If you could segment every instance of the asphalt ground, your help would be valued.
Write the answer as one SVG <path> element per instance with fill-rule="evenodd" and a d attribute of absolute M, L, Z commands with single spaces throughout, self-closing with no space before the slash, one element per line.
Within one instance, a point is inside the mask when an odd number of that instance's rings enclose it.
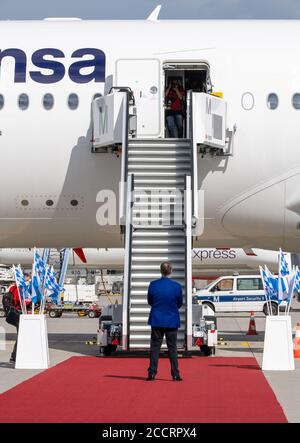
<path fill-rule="evenodd" d="M 86 342 L 92 341 L 96 334 L 98 323 L 98 319 L 81 318 L 69 313 L 60 318 L 51 319 L 47 318 L 50 359 L 51 367 L 73 356 L 84 355 L 99 355 L 99 348 L 95 345 L 87 345 Z M 251 336 L 246 335 L 249 325 L 249 313 L 218 313 L 217 318 L 219 343 L 216 350 L 216 356 L 231 357 L 255 357 L 260 366 L 262 362 L 265 321 L 265 316 L 261 313 L 256 313 L 255 317 L 256 329 L 259 335 Z M 296 371 L 264 371 L 265 376 L 273 390 L 286 415 L 289 422 L 300 422 L 300 359 L 295 359 Z M 15 328 L 7 324 L 4 319 L 0 319 L 0 394 L 40 372 L 39 370 L 16 370 L 13 364 L 8 363 L 16 335 Z M 294 300 L 291 314 L 293 328 L 300 320 L 300 304 Z M 202 357 L 206 359 L 215 357 Z"/>

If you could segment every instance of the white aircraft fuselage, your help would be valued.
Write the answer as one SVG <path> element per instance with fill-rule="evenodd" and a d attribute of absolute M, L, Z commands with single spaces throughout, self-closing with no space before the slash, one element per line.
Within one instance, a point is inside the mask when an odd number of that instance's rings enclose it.
<path fill-rule="evenodd" d="M 122 158 L 112 154 L 96 154 L 91 152 L 92 127 L 91 104 L 94 94 L 105 94 L 125 74 L 132 80 L 138 112 L 157 107 L 155 130 L 147 136 L 164 137 L 164 86 L 163 63 L 182 62 L 202 63 L 208 65 L 214 91 L 222 91 L 228 107 L 228 128 L 236 127 L 233 155 L 228 157 L 198 157 L 198 181 L 205 197 L 204 234 L 194 239 L 194 247 L 251 247 L 300 251 L 300 123 L 300 110 L 293 107 L 292 96 L 300 90 L 300 66 L 299 59 L 300 21 L 208 20 L 190 21 L 21 21 L 0 23 L 0 93 L 5 101 L 0 113 L 0 143 L 1 161 L 0 188 L 0 246 L 5 247 L 92 247 L 113 248 L 124 247 L 117 219 L 115 225 L 98 226 L 95 214 L 101 205 L 96 199 L 100 190 L 109 189 L 118 194 Z M 273 110 L 266 105 L 269 93 L 278 94 L 279 106 Z M 52 109 L 45 110 L 42 103 L 44 94 L 52 94 L 54 102 Z M 79 102 L 77 109 L 70 110 L 67 103 L 69 94 L 77 94 Z M 28 109 L 21 110 L 18 105 L 19 94 L 27 94 L 29 101 Z M 130 71 L 121 74 L 117 70 L 125 58 Z M 151 75 L 145 67 L 152 61 L 159 69 Z M 155 98 L 147 86 L 156 86 Z M 143 122 L 140 117 L 138 125 L 142 128 Z"/>

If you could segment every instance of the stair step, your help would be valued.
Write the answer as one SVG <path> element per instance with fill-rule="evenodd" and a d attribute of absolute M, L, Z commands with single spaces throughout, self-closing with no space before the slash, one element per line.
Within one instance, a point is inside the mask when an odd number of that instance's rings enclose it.
<path fill-rule="evenodd" d="M 131 281 L 131 287 L 132 289 L 143 290 L 148 290 L 149 285 L 152 281 L 160 279 L 161 276 L 159 275 L 147 279 L 145 282 L 145 277 L 141 279 L 140 283 L 138 280 Z M 183 286 L 184 284 L 184 278 L 181 276 L 177 278 L 175 276 L 175 281 L 176 281 Z M 132 298 L 132 302 L 134 301 Z"/>
<path fill-rule="evenodd" d="M 160 270 L 160 266 L 159 264 L 155 265 L 151 265 L 147 264 L 143 265 L 137 265 L 135 264 L 131 266 L 131 270 L 134 271 L 143 271 L 146 269 L 150 271 L 155 271 Z M 173 267 L 173 270 L 180 271 L 184 271 L 185 269 L 185 267 L 183 263 L 182 266 L 179 266 Z"/>
<path fill-rule="evenodd" d="M 190 139 L 187 139 L 165 138 L 163 139 L 129 139 L 128 141 L 128 145 L 130 148 L 139 147 L 149 147 L 151 146 L 160 148 L 161 147 L 165 148 L 168 147 L 177 147 L 175 148 L 184 147 L 190 147 L 191 143 Z"/>
<path fill-rule="evenodd" d="M 133 254 L 137 253 L 141 254 L 140 253 L 152 254 L 155 253 L 157 254 L 166 253 L 173 253 L 171 254 L 178 253 L 185 254 L 184 248 L 171 245 L 169 246 L 171 247 L 153 247 L 145 248 L 141 247 L 141 248 L 134 247 L 132 248 L 132 252 Z"/>
<path fill-rule="evenodd" d="M 164 261 L 179 262 L 184 265 L 185 261 L 182 255 L 183 254 L 177 254 L 177 255 L 173 253 L 166 253 L 164 254 L 159 254 L 146 256 L 143 254 L 135 254 L 133 258 L 132 256 L 132 261 L 135 262 L 156 262 L 159 264 Z"/>
<path fill-rule="evenodd" d="M 172 198 L 165 199 L 158 197 L 149 197 L 141 198 L 138 196 L 134 196 L 136 197 L 133 201 L 133 207 L 139 207 L 143 208 L 154 207 L 170 207 L 181 205 L 179 206 L 183 207 L 183 200 L 180 194 L 176 199 Z"/>
<path fill-rule="evenodd" d="M 131 299 L 132 301 L 138 299 L 136 300 L 142 299 L 147 300 L 147 289 L 136 288 L 131 291 Z M 185 289 L 183 286 L 182 291 L 183 295 L 185 295 Z"/>
<path fill-rule="evenodd" d="M 139 343 L 130 343 L 129 348 L 131 350 L 140 351 L 138 350 L 144 351 L 145 349 L 145 351 L 150 349 L 150 340 L 148 343 L 148 341 L 144 343 L 143 342 Z M 185 349 L 184 341 L 178 341 L 177 344 L 177 348 L 180 352 L 180 350 L 184 351 Z M 167 346 L 164 341 L 161 347 L 162 350 L 166 350 L 167 348 Z"/>
<path fill-rule="evenodd" d="M 149 314 L 145 315 L 137 314 L 132 313 L 134 314 L 131 316 L 130 317 L 130 321 L 134 323 L 142 323 L 147 324 L 149 316 Z M 185 323 L 184 321 L 185 317 L 185 313 L 181 312 L 180 315 L 181 327 L 183 327 Z"/>
<path fill-rule="evenodd" d="M 134 188 L 133 196 L 141 198 L 148 199 L 153 197 L 157 198 L 161 198 L 172 199 L 181 197 L 183 194 L 184 189 L 182 188 L 183 189 L 176 188 L 175 193 L 173 189 L 169 190 L 164 188 L 165 189 L 155 188 L 151 189 L 147 188 L 143 190 L 144 189 L 138 189 Z"/>
<path fill-rule="evenodd" d="M 162 149 L 164 148 L 156 149 L 149 149 L 148 147 L 140 148 L 134 148 L 130 147 L 128 150 L 129 162 L 133 156 L 166 156 L 178 156 L 191 157 L 191 152 L 190 147 L 186 148 L 182 148 Z"/>
<path fill-rule="evenodd" d="M 168 168 L 161 168 L 163 172 L 158 172 L 159 167 L 154 167 L 152 168 L 148 168 L 149 169 L 153 169 L 153 171 L 146 170 L 147 168 L 134 168 L 136 169 L 130 173 L 134 174 L 135 179 L 138 178 L 140 179 L 142 177 L 146 178 L 151 177 L 149 178 L 154 177 L 158 180 L 161 180 L 161 178 L 168 177 L 168 178 L 179 177 L 184 180 L 186 175 L 187 175 L 187 171 L 183 170 L 179 170 L 172 172 L 165 170 Z"/>
<path fill-rule="evenodd" d="M 175 227 L 182 226 L 183 219 L 181 218 L 176 220 L 175 219 L 173 223 L 171 218 L 171 220 L 167 219 L 167 216 L 165 219 L 161 217 L 153 217 L 150 219 L 147 217 L 134 217 L 132 221 L 133 227 L 136 228 L 149 227 L 153 228 L 156 226 L 162 228 L 160 227 L 166 226 L 164 227 L 168 227 L 171 225 L 169 224 L 171 221 L 172 225 L 170 226 L 177 226 Z M 177 221 L 176 223 L 174 222 Z"/>
<path fill-rule="evenodd" d="M 162 231 L 157 230 L 153 231 L 149 230 L 148 231 L 144 230 L 137 230 L 133 231 L 133 236 L 134 238 L 141 237 L 152 237 L 159 238 L 157 237 L 164 238 L 184 237 L 186 235 L 185 234 L 183 230 L 175 230 L 175 229 L 170 231 L 166 230 L 160 230 Z"/>
<path fill-rule="evenodd" d="M 164 191 L 169 190 L 167 191 L 173 192 L 184 191 L 184 187 L 183 186 L 179 188 L 175 186 L 171 186 L 167 183 L 161 183 L 157 186 L 153 186 L 152 183 L 150 183 L 142 185 L 140 183 L 135 185 L 135 191 L 137 190 L 141 192 L 149 192 L 156 191 L 154 192 L 160 191 L 163 189 Z"/>
<path fill-rule="evenodd" d="M 149 219 L 151 213 L 151 219 L 153 214 L 157 214 L 162 216 L 162 215 L 170 213 L 171 214 L 183 214 L 182 206 L 180 205 L 166 205 L 166 207 L 158 208 L 157 207 L 153 208 L 146 208 L 138 207 L 136 208 L 134 203 L 133 208 L 133 213 L 134 215 L 138 213 L 141 214 L 149 214 Z"/>
<path fill-rule="evenodd" d="M 136 163 L 157 163 L 158 165 L 166 163 L 168 164 L 173 162 L 176 164 L 186 164 L 188 169 L 190 169 L 191 165 L 190 160 L 190 156 L 184 156 L 176 157 L 176 156 L 175 152 L 174 154 L 169 154 L 164 157 L 160 155 L 159 156 L 155 155 L 149 156 L 148 157 L 144 155 L 138 156 L 130 156 L 129 159 L 129 165 L 133 165 Z M 158 153 L 161 154 L 161 152 Z"/>
<path fill-rule="evenodd" d="M 161 274 L 159 270 L 156 271 L 158 272 L 145 270 L 141 272 L 132 272 L 131 276 L 132 280 L 137 279 L 144 279 L 148 281 L 153 279 L 157 279 L 161 278 Z M 173 270 L 172 275 L 172 279 L 176 280 L 180 279 L 184 279 L 186 274 L 185 271 Z"/>
<path fill-rule="evenodd" d="M 158 185 L 175 184 L 179 184 L 184 183 L 184 178 L 182 177 L 177 177 L 177 176 L 174 178 L 168 178 L 164 179 L 162 178 L 158 179 L 158 178 L 149 179 L 143 178 L 139 178 L 139 177 L 134 179 L 135 184 L 136 184 L 140 187 L 137 189 L 140 189 L 142 184 L 145 185 L 157 184 Z"/>
<path fill-rule="evenodd" d="M 151 327 L 148 328 L 144 330 L 140 328 L 136 329 L 135 327 L 131 327 L 130 325 L 130 332 L 131 338 L 133 338 L 138 341 L 142 340 L 142 341 L 150 339 L 151 333 Z M 183 340 L 185 335 L 184 332 L 178 331 L 177 338 L 177 340 Z"/>
<path fill-rule="evenodd" d="M 179 238 L 173 239 L 147 239 L 148 240 L 144 239 L 134 239 L 132 240 L 132 244 L 136 246 L 137 245 L 163 245 L 185 245 L 185 241 L 184 238 L 180 237 Z"/>

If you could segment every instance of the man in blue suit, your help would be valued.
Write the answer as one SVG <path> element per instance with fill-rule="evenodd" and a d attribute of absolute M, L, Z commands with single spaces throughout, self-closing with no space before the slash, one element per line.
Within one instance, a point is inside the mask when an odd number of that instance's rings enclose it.
<path fill-rule="evenodd" d="M 182 288 L 180 284 L 169 278 L 172 272 L 172 264 L 169 262 L 163 262 L 160 267 L 162 278 L 151 282 L 148 289 L 148 303 L 151 307 L 148 323 L 151 327 L 150 365 L 148 369 L 148 376 L 147 380 L 151 381 L 155 380 L 158 364 L 159 354 L 163 339 L 165 334 L 171 367 L 171 374 L 174 381 L 182 381 L 178 367 L 177 344 L 177 332 L 180 325 L 180 320 L 179 309 L 182 305 Z"/>

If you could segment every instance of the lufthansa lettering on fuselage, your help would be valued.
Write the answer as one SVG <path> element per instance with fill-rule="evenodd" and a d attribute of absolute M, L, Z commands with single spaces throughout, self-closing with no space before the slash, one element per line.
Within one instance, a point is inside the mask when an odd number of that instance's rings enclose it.
<path fill-rule="evenodd" d="M 15 48 L 10 48 L 6 49 L 0 49 L 0 66 L 3 71 L 4 58 L 13 58 L 15 63 L 14 76 L 14 83 L 26 83 L 28 76 L 35 82 L 47 84 L 61 81 L 65 76 L 67 68 L 63 62 L 66 56 L 60 49 L 54 48 L 44 48 L 34 51 L 31 57 L 32 65 L 43 70 L 50 70 L 48 74 L 39 70 L 31 70 L 27 71 L 27 55 L 23 50 Z M 82 48 L 76 50 L 70 55 L 72 59 L 79 59 L 71 63 L 67 71 L 70 80 L 76 83 L 101 82 L 105 82 L 105 66 L 106 58 L 105 54 L 102 50 L 94 48 Z M 85 68 L 91 68 L 88 73 L 81 71 Z"/>

